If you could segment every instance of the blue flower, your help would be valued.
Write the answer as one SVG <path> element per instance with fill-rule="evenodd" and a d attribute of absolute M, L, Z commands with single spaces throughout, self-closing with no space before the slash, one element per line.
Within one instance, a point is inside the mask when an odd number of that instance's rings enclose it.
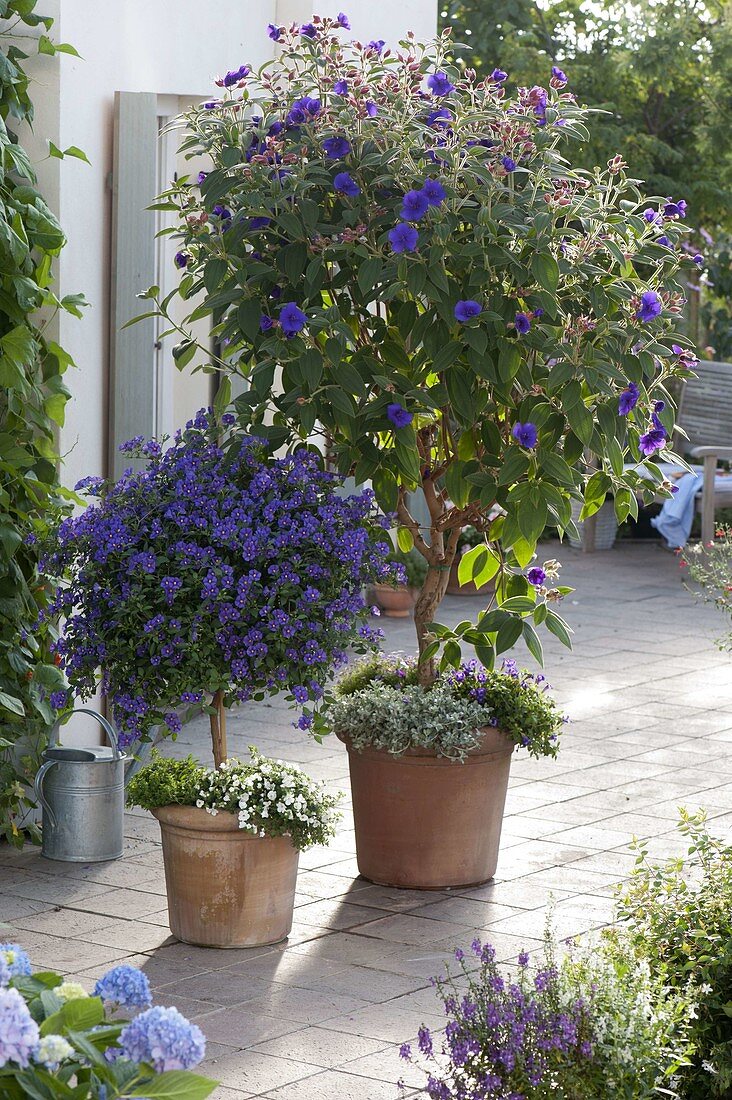
<path fill-rule="evenodd" d="M 351 145 L 345 137 L 339 136 L 326 139 L 323 143 L 323 149 L 327 157 L 334 160 L 344 158 L 351 150 Z"/>
<path fill-rule="evenodd" d="M 388 234 L 388 238 L 393 252 L 400 253 L 407 251 L 412 251 L 416 249 L 419 237 L 418 231 L 413 227 L 404 222 L 399 222 Z"/>
<path fill-rule="evenodd" d="M 381 55 L 385 46 L 385 40 L 372 40 L 367 43 L 366 49 L 377 54 L 377 55 Z"/>
<path fill-rule="evenodd" d="M 437 71 L 427 78 L 427 85 L 433 95 L 441 97 L 449 94 L 455 89 L 455 85 L 451 82 L 445 73 L 441 71 Z"/>
<path fill-rule="evenodd" d="M 663 246 L 668 247 L 672 247 L 670 239 L 666 235 L 662 235 L 657 238 L 656 243 Z"/>
<path fill-rule="evenodd" d="M 205 1054 L 205 1040 L 200 1028 L 188 1021 L 177 1009 L 157 1006 L 142 1013 L 124 1028 L 119 1039 L 119 1044 L 125 1056 L 135 1063 L 146 1063 L 152 1066 L 157 1074 L 177 1070 L 190 1070 L 201 1062 Z"/>
<path fill-rule="evenodd" d="M 696 253 L 692 258 L 694 263 L 701 266 L 704 262 L 704 256 L 700 253 Z"/>
<path fill-rule="evenodd" d="M 250 66 L 246 65 L 242 65 L 239 69 L 227 72 L 227 73 L 223 79 L 223 85 L 228 88 L 238 83 L 246 77 L 251 71 Z"/>
<path fill-rule="evenodd" d="M 636 318 L 642 323 L 648 323 L 656 317 L 662 312 L 662 302 L 659 296 L 655 291 L 650 290 L 642 293 L 639 308 L 636 314 Z"/>
<path fill-rule="evenodd" d="M 687 204 L 685 200 L 680 200 L 676 201 L 670 201 L 665 204 L 663 210 L 663 215 L 668 218 L 684 218 L 686 214 Z"/>
<path fill-rule="evenodd" d="M 640 437 L 639 444 L 640 451 L 643 455 L 648 457 L 664 447 L 667 438 L 665 429 L 655 427 Z"/>
<path fill-rule="evenodd" d="M 174 261 L 177 268 L 182 269 L 186 267 L 190 259 L 190 257 L 188 253 L 180 251 L 175 254 Z"/>
<path fill-rule="evenodd" d="M 390 403 L 387 408 L 387 417 L 397 429 L 408 426 L 413 421 L 413 414 L 408 411 L 400 403 Z"/>
<path fill-rule="evenodd" d="M 339 11 L 336 21 L 338 26 L 344 29 L 352 29 L 348 18 L 345 13 Z"/>
<path fill-rule="evenodd" d="M 287 124 L 290 126 L 298 126 L 307 123 L 317 116 L 321 110 L 321 100 L 306 96 L 295 101 L 292 106 L 286 117 Z"/>
<path fill-rule="evenodd" d="M 29 956 L 23 948 L 17 943 L 2 943 L 0 946 L 0 957 L 3 958 L 9 969 L 11 977 L 25 977 L 32 975 L 32 968 Z"/>
<path fill-rule="evenodd" d="M 537 445 L 538 433 L 536 425 L 531 422 L 521 423 L 517 422 L 513 427 L 511 433 L 514 439 L 523 447 L 527 449 L 533 449 Z"/>
<path fill-rule="evenodd" d="M 457 302 L 454 308 L 454 316 L 459 322 L 464 323 L 478 316 L 482 313 L 482 307 L 479 302 L 472 300 L 462 300 Z"/>
<path fill-rule="evenodd" d="M 360 192 L 360 187 L 348 172 L 343 172 L 337 174 L 334 178 L 333 185 L 335 190 L 350 197 L 356 197 Z"/>
<path fill-rule="evenodd" d="M 68 699 L 68 692 L 64 690 L 52 691 L 49 698 L 50 706 L 56 711 L 64 709 L 67 705 Z"/>
<path fill-rule="evenodd" d="M 531 325 L 531 318 L 526 312 L 517 312 L 515 315 L 514 324 L 517 332 L 523 335 L 529 332 Z"/>
<path fill-rule="evenodd" d="M 448 107 L 443 105 L 430 112 L 427 116 L 426 123 L 430 126 L 440 129 L 445 129 L 449 128 L 449 123 L 453 118 L 453 113 Z"/>
<path fill-rule="evenodd" d="M 261 314 L 259 326 L 261 332 L 266 332 L 272 329 L 275 323 L 276 322 L 272 318 L 265 314 Z"/>
<path fill-rule="evenodd" d="M 375 118 L 378 114 L 378 107 L 376 103 L 372 101 L 368 100 L 365 104 L 366 112 L 369 118 Z"/>
<path fill-rule="evenodd" d="M 421 191 L 426 198 L 429 205 L 434 206 L 439 206 L 446 199 L 447 195 L 445 189 L 438 179 L 428 178 L 423 183 Z"/>
<path fill-rule="evenodd" d="M 287 338 L 293 337 L 303 329 L 307 323 L 307 316 L 295 303 L 291 302 L 284 305 L 281 309 L 279 315 L 279 321 L 281 329 Z"/>
<path fill-rule="evenodd" d="M 504 83 L 508 77 L 508 73 L 499 68 L 495 68 L 490 75 L 491 82 L 499 85 Z"/>
<path fill-rule="evenodd" d="M 626 416 L 634 409 L 638 402 L 639 398 L 639 388 L 635 383 L 630 382 L 620 395 L 618 405 L 618 413 L 622 416 Z"/>
<path fill-rule="evenodd" d="M 540 567 L 536 566 L 528 570 L 527 579 L 532 586 L 539 587 L 543 585 L 546 578 L 546 572 Z"/>
<path fill-rule="evenodd" d="M 660 212 L 655 210 L 652 208 L 647 208 L 643 213 L 643 218 L 650 224 L 654 224 L 662 222 L 663 218 Z"/>
<path fill-rule="evenodd" d="M 421 219 L 427 211 L 429 206 L 429 199 L 422 190 L 409 190 L 404 196 L 402 202 L 402 208 L 399 216 L 408 221 L 417 221 Z"/>
<path fill-rule="evenodd" d="M 561 68 L 554 66 L 551 68 L 552 77 L 555 81 L 560 82 L 565 84 L 568 82 L 568 78 Z"/>
<path fill-rule="evenodd" d="M 313 39 L 317 36 L 317 29 L 313 23 L 306 23 L 301 26 L 299 32 L 302 37 Z"/>
<path fill-rule="evenodd" d="M 280 40 L 284 31 L 284 27 L 279 27 L 271 23 L 268 26 L 267 31 L 269 38 L 276 42 Z"/>
<path fill-rule="evenodd" d="M 515 170 L 517 165 L 515 160 L 509 156 L 504 156 L 501 160 L 502 165 L 507 173 L 511 173 Z"/>
<path fill-rule="evenodd" d="M 249 229 L 253 230 L 257 230 L 265 228 L 270 225 L 271 219 L 266 216 L 257 216 L 253 217 L 250 217 L 247 224 Z"/>
<path fill-rule="evenodd" d="M 25 1001 L 17 989 L 0 989 L 0 1069 L 10 1061 L 23 1069 L 27 1068 L 38 1047 L 40 1035 L 38 1026 L 31 1016 Z"/>
<path fill-rule="evenodd" d="M 205 171 L 199 171 L 197 178 L 197 183 L 200 187 L 207 177 L 208 173 Z"/>
<path fill-rule="evenodd" d="M 212 215 L 221 219 L 222 222 L 230 221 L 232 218 L 232 212 L 222 204 L 216 204 L 212 210 Z"/>
<path fill-rule="evenodd" d="M 149 1008 L 153 1002 L 148 978 L 140 969 L 127 965 L 120 965 L 111 969 L 96 983 L 92 995 L 101 998 L 107 1005 L 114 1005 L 125 1010 L 142 1009 Z"/>
<path fill-rule="evenodd" d="M 348 94 L 348 82 L 344 79 L 340 79 L 334 83 L 333 88 L 334 93 L 340 96 L 344 96 Z"/>

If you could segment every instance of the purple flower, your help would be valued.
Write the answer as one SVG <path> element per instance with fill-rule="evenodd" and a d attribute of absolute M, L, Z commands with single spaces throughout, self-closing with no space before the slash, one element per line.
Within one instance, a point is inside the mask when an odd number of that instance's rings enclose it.
<path fill-rule="evenodd" d="M 278 42 L 281 38 L 284 31 L 284 27 L 279 27 L 271 23 L 268 26 L 267 31 L 268 35 L 273 41 Z"/>
<path fill-rule="evenodd" d="M 348 94 L 348 82 L 344 79 L 340 79 L 334 83 L 333 88 L 334 93 L 340 96 L 344 96 Z"/>
<path fill-rule="evenodd" d="M 432 178 L 426 178 L 423 184 L 421 191 L 430 206 L 440 206 L 448 195 L 440 181 Z"/>
<path fill-rule="evenodd" d="M 113 968 L 97 981 L 92 995 L 100 998 L 106 1003 L 126 1010 L 150 1008 L 152 1002 L 151 990 L 147 976 L 140 969 L 124 964 Z"/>
<path fill-rule="evenodd" d="M 385 46 L 385 40 L 372 40 L 367 43 L 366 49 L 379 55 L 382 53 Z"/>
<path fill-rule="evenodd" d="M 191 1069 L 201 1062 L 205 1053 L 205 1040 L 200 1028 L 188 1021 L 177 1009 L 158 1006 L 144 1012 L 126 1026 L 120 1034 L 119 1043 L 125 1056 L 135 1063 L 143 1062 L 152 1066 L 156 1073 Z"/>
<path fill-rule="evenodd" d="M 397 429 L 408 426 L 413 421 L 413 414 L 408 411 L 400 403 L 392 403 L 387 406 L 387 417 Z"/>
<path fill-rule="evenodd" d="M 551 70 L 552 76 L 554 80 L 565 84 L 568 82 L 566 74 L 564 73 L 562 69 L 554 65 Z"/>
<path fill-rule="evenodd" d="M 665 204 L 663 210 L 664 217 L 671 218 L 677 217 L 680 218 L 684 218 L 686 214 L 687 204 L 685 200 L 680 200 L 676 201 L 670 201 Z"/>
<path fill-rule="evenodd" d="M 260 318 L 260 322 L 259 326 L 261 332 L 266 332 L 272 329 L 275 323 L 274 319 L 263 313 Z"/>
<path fill-rule="evenodd" d="M 624 390 L 620 394 L 618 406 L 618 413 L 622 416 L 626 416 L 636 407 L 639 397 L 639 387 L 631 381 Z"/>
<path fill-rule="evenodd" d="M 670 239 L 666 235 L 662 235 L 657 238 L 656 243 L 663 246 L 668 247 L 672 247 Z"/>
<path fill-rule="evenodd" d="M 662 222 L 662 216 L 660 212 L 648 207 L 643 213 L 643 218 L 650 224 L 654 224 Z"/>
<path fill-rule="evenodd" d="M 306 96 L 295 101 L 287 115 L 286 120 L 289 126 L 296 127 L 311 121 L 321 112 L 321 100 Z"/>
<path fill-rule="evenodd" d="M 479 302 L 472 300 L 462 300 L 457 302 L 454 308 L 454 316 L 460 323 L 464 323 L 478 316 L 482 313 L 482 307 Z"/>
<path fill-rule="evenodd" d="M 532 449 L 537 445 L 538 433 L 536 425 L 531 422 L 521 423 L 517 422 L 513 427 L 511 433 L 514 439 L 523 447 L 528 449 Z"/>
<path fill-rule="evenodd" d="M 190 255 L 184 251 L 180 251 L 175 254 L 174 261 L 176 268 L 182 269 L 186 267 L 190 259 Z"/>
<path fill-rule="evenodd" d="M 360 192 L 359 186 L 349 173 L 343 172 L 337 174 L 334 179 L 333 184 L 335 190 L 350 197 L 356 197 Z"/>
<path fill-rule="evenodd" d="M 655 427 L 640 437 L 639 444 L 639 448 L 641 453 L 646 456 L 650 456 L 664 447 L 667 439 L 665 429 Z"/>
<path fill-rule="evenodd" d="M 640 306 L 636 314 L 636 318 L 642 323 L 648 323 L 662 312 L 662 302 L 659 296 L 655 291 L 650 290 L 642 293 L 640 302 Z"/>
<path fill-rule="evenodd" d="M 427 85 L 433 95 L 441 97 L 449 94 L 455 89 L 455 85 L 451 82 L 445 73 L 441 71 L 437 71 L 427 78 Z"/>
<path fill-rule="evenodd" d="M 348 155 L 351 150 L 351 145 L 345 137 L 339 136 L 326 139 L 323 143 L 323 150 L 327 157 L 333 160 L 340 159 Z"/>
<path fill-rule="evenodd" d="M 521 951 L 518 956 L 518 965 L 522 967 L 528 966 L 530 959 L 528 952 L 524 951 Z"/>
<path fill-rule="evenodd" d="M 67 706 L 68 692 L 64 690 L 57 690 L 50 693 L 49 701 L 51 708 L 58 711 L 63 709 Z"/>
<path fill-rule="evenodd" d="M 365 104 L 366 112 L 369 118 L 373 118 L 377 116 L 378 112 L 378 107 L 376 103 L 368 99 Z"/>
<path fill-rule="evenodd" d="M 227 72 L 222 82 L 225 87 L 229 88 L 243 80 L 251 71 L 250 66 L 246 65 L 242 65 L 239 69 Z"/>
<path fill-rule="evenodd" d="M 38 1026 L 31 1016 L 24 999 L 16 988 L 0 989 L 0 1068 L 11 1062 L 24 1069 L 27 1068 L 38 1047 L 40 1035 Z"/>
<path fill-rule="evenodd" d="M 531 327 L 531 318 L 526 312 L 517 312 L 515 315 L 514 323 L 517 332 L 522 335 L 528 333 Z"/>
<path fill-rule="evenodd" d="M 515 160 L 509 156 L 504 156 L 501 160 L 502 165 L 507 173 L 511 173 L 515 170 L 517 165 Z"/>
<path fill-rule="evenodd" d="M 307 316 L 295 303 L 291 302 L 284 305 L 279 312 L 279 321 L 281 329 L 287 338 L 292 338 L 304 328 L 307 323 Z"/>
<path fill-rule="evenodd" d="M 212 215 L 219 218 L 224 222 L 232 220 L 232 212 L 222 204 L 216 204 L 212 210 Z"/>
<path fill-rule="evenodd" d="M 204 171 L 199 171 L 197 178 L 197 182 L 198 186 L 201 186 L 207 177 L 208 173 Z"/>
<path fill-rule="evenodd" d="M 499 68 L 495 68 L 490 75 L 491 82 L 498 85 L 502 84 L 508 79 L 508 73 Z"/>
<path fill-rule="evenodd" d="M 541 587 L 546 579 L 546 573 L 542 568 L 537 566 L 530 569 L 527 574 L 527 579 L 530 584 L 536 587 Z"/>
<path fill-rule="evenodd" d="M 317 29 L 313 23 L 306 23 L 301 26 L 299 32 L 302 37 L 313 39 L 317 36 Z"/>
<path fill-rule="evenodd" d="M 415 250 L 417 246 L 419 235 L 416 229 L 405 222 L 399 222 L 388 234 L 388 238 L 393 252 L 398 253 Z"/>
<path fill-rule="evenodd" d="M 348 18 L 345 13 L 339 11 L 336 21 L 338 26 L 344 29 L 352 29 Z"/>
<path fill-rule="evenodd" d="M 427 211 L 429 206 L 429 202 L 428 198 L 423 191 L 417 190 L 410 190 L 404 196 L 402 202 L 402 208 L 400 212 L 400 217 L 407 221 L 417 221 L 421 219 Z"/>
<path fill-rule="evenodd" d="M 697 253 L 692 258 L 694 263 L 701 266 L 704 262 L 704 258 L 701 253 Z"/>

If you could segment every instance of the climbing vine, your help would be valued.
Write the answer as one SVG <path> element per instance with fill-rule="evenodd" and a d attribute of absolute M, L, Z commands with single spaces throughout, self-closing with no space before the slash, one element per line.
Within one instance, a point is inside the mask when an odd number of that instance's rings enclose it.
<path fill-rule="evenodd" d="M 53 291 L 53 262 L 66 242 L 63 231 L 37 188 L 34 168 L 18 137 L 19 128 L 33 120 L 33 106 L 25 64 L 30 54 L 76 53 L 72 46 L 54 43 L 48 36 L 53 20 L 35 13 L 36 0 L 0 0 L 0 833 L 13 843 L 22 843 L 21 821 L 31 802 L 26 788 L 54 717 L 49 701 L 51 692 L 64 686 L 63 676 L 54 663 L 50 648 L 55 628 L 43 618 L 48 598 L 47 582 L 39 575 L 36 542 L 51 516 L 71 507 L 73 496 L 60 484 L 57 436 L 69 395 L 63 376 L 73 360 L 49 335 L 54 317 L 62 310 L 80 317 L 84 299 L 78 294 L 59 299 Z M 76 147 L 63 151 L 50 143 L 48 155 L 85 157 Z"/>

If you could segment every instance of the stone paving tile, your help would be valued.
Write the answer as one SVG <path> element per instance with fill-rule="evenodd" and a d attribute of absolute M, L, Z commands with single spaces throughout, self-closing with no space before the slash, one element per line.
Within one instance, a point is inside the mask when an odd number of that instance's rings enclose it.
<path fill-rule="evenodd" d="M 682 588 L 675 559 L 652 545 L 619 544 L 610 554 L 584 555 L 550 545 L 545 555 L 563 558 L 567 583 L 576 587 L 563 609 L 576 635 L 573 653 L 546 637 L 547 670 L 560 706 L 572 716 L 558 760 L 533 761 L 523 752 L 514 756 L 498 873 L 490 883 L 469 889 L 422 892 L 375 886 L 358 877 L 350 802 L 334 843 L 302 854 L 293 934 L 287 944 L 248 950 L 212 950 L 180 944 L 169 938 L 158 824 L 142 810 L 126 815 L 124 858 L 105 864 L 67 864 L 43 860 L 37 850 L 0 847 L 0 918 L 37 964 L 75 976 L 89 989 L 109 967 L 124 961 L 144 968 L 161 1004 L 174 1004 L 199 1023 L 210 1039 L 204 1071 L 221 1082 L 214 1100 L 397 1100 L 396 1081 L 404 1077 L 408 1095 L 423 1082 L 414 1069 L 398 1059 L 398 1044 L 411 1040 L 423 1021 L 439 1029 L 445 1021 L 430 983 L 458 945 L 466 949 L 476 934 L 494 944 L 499 961 L 510 963 L 522 949 L 539 952 L 548 911 L 561 935 L 601 926 L 612 917 L 614 885 L 632 871 L 635 856 L 630 846 L 633 835 L 647 837 L 651 854 L 662 858 L 685 847 L 674 830 L 679 806 L 707 808 L 715 831 L 732 836 L 732 676 L 728 657 L 712 644 L 721 630 L 715 609 L 696 604 Z M 333 739 L 318 747 L 291 728 L 292 714 L 277 700 L 247 705 L 230 716 L 231 751 L 243 753 L 252 741 L 266 752 L 299 764 L 334 790 L 347 790 L 347 754 Z M 207 757 L 206 721 L 192 722 L 166 751 Z M 382 618 L 389 649 L 412 648 L 412 623 Z M 481 607 L 475 599 L 448 596 L 440 615 L 455 624 Z M 658 627 L 653 642 L 645 646 L 649 616 Z"/>

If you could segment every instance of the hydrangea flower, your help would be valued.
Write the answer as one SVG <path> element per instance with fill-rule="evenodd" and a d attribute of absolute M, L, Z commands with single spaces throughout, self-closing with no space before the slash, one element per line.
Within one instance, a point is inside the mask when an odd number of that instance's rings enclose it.
<path fill-rule="evenodd" d="M 416 229 L 405 222 L 400 222 L 388 234 L 388 238 L 393 252 L 398 253 L 415 250 L 419 239 L 419 235 Z"/>
<path fill-rule="evenodd" d="M 621 393 L 618 402 L 618 411 L 619 415 L 626 416 L 634 409 L 638 402 L 640 394 L 638 386 L 631 381 Z"/>
<path fill-rule="evenodd" d="M 530 422 L 518 423 L 514 424 L 511 433 L 514 439 L 523 447 L 528 449 L 532 449 L 536 447 L 538 437 L 538 433 L 536 425 Z"/>
<path fill-rule="evenodd" d="M 54 989 L 55 995 L 64 1002 L 72 1000 L 88 998 L 89 993 L 80 983 L 65 981 Z"/>
<path fill-rule="evenodd" d="M 460 323 L 464 323 L 478 316 L 482 313 L 482 307 L 479 302 L 472 300 L 462 300 L 457 302 L 454 308 L 454 316 Z"/>
<path fill-rule="evenodd" d="M 17 977 L 30 976 L 32 973 L 32 967 L 30 959 L 25 950 L 18 943 L 4 943 L 0 945 L 0 956 L 3 958 L 9 969 L 11 978 Z"/>
<path fill-rule="evenodd" d="M 51 1071 L 55 1071 L 63 1061 L 74 1053 L 74 1048 L 62 1035 L 51 1034 L 41 1037 L 35 1057 L 35 1061 Z"/>
<path fill-rule="evenodd" d="M 12 976 L 10 967 L 4 955 L 0 952 L 0 988 L 7 986 Z"/>
<path fill-rule="evenodd" d="M 387 406 L 387 416 L 396 429 L 408 426 L 413 421 L 413 414 L 408 411 L 400 403 L 392 403 Z"/>
<path fill-rule="evenodd" d="M 149 982 L 147 976 L 137 968 L 127 965 L 121 965 L 113 968 L 97 982 L 93 991 L 93 996 L 100 997 L 107 1005 L 113 1005 L 126 1010 L 148 1008 L 152 1003 L 152 997 Z"/>
<path fill-rule="evenodd" d="M 644 292 L 641 296 L 640 304 L 635 317 L 642 323 L 648 323 L 656 317 L 662 312 L 662 302 L 659 296 L 655 291 L 650 290 Z"/>
<path fill-rule="evenodd" d="M 336 191 L 351 197 L 356 197 L 360 192 L 360 187 L 349 173 L 343 172 L 337 174 L 334 178 L 333 184 Z"/>
<path fill-rule="evenodd" d="M 25 1001 L 17 989 L 10 988 L 0 989 L 0 1069 L 11 1061 L 23 1068 L 27 1068 L 38 1047 L 40 1035 L 38 1026 L 31 1016 Z"/>
<path fill-rule="evenodd" d="M 201 1062 L 205 1054 L 205 1039 L 200 1028 L 189 1022 L 177 1009 L 157 1006 L 140 1014 L 122 1030 L 119 1040 L 119 1044 L 125 1056 L 135 1062 L 143 1062 L 152 1066 L 156 1073 L 178 1070 L 190 1070 Z"/>

